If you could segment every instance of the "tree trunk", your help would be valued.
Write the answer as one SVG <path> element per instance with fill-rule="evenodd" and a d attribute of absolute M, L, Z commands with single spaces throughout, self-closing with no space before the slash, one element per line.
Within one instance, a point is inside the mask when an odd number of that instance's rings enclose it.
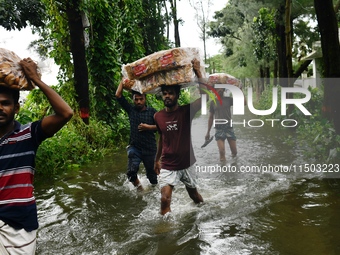
<path fill-rule="evenodd" d="M 84 123 L 89 124 L 89 94 L 88 73 L 87 64 L 85 56 L 85 48 L 82 19 L 81 13 L 78 8 L 80 1 L 74 0 L 70 3 L 69 3 L 66 11 L 68 19 L 68 23 L 70 31 L 71 51 L 73 59 L 74 71 L 75 88 L 77 95 L 77 100 L 79 105 L 80 111 L 80 115 Z"/>
<path fill-rule="evenodd" d="M 284 19 L 284 10 L 285 6 L 283 4 L 279 10 L 276 20 L 276 32 L 279 39 L 275 41 L 277 42 L 276 47 L 278 59 L 277 58 L 278 64 L 278 79 L 277 84 L 283 87 L 287 87 L 287 79 L 288 75 L 286 57 L 286 50 L 285 31 L 285 27 L 283 23 Z"/>
<path fill-rule="evenodd" d="M 174 28 L 174 33 L 175 45 L 176 47 L 180 47 L 181 45 L 180 41 L 179 28 L 179 21 L 177 17 L 177 0 L 172 0 L 170 1 L 171 7 L 171 12 L 173 20 Z"/>
<path fill-rule="evenodd" d="M 278 60 L 276 60 L 274 61 L 273 76 L 274 80 L 273 78 L 273 84 L 276 86 L 278 83 L 277 78 L 278 80 Z"/>
<path fill-rule="evenodd" d="M 291 16 L 291 6 L 292 0 L 286 0 L 285 13 L 285 32 L 286 52 L 286 59 L 288 74 L 288 78 L 291 78 L 292 76 L 293 71 L 292 64 L 292 35 Z M 292 87 L 293 84 L 290 84 L 289 79 L 288 80 L 288 87 Z"/>
<path fill-rule="evenodd" d="M 203 41 L 204 55 L 204 63 L 207 63 L 207 59 L 206 46 L 206 32 L 204 28 L 203 37 Z"/>
<path fill-rule="evenodd" d="M 265 86 L 268 86 L 270 83 L 270 67 L 266 67 L 265 70 Z"/>
<path fill-rule="evenodd" d="M 321 42 L 324 66 L 324 75 L 325 79 L 324 88 L 324 104 L 323 108 L 324 112 L 329 119 L 333 121 L 337 134 L 340 134 L 340 84 L 339 80 L 340 76 L 340 50 L 338 30 L 338 26 L 332 0 L 314 0 L 314 4 L 321 36 Z"/>
<path fill-rule="evenodd" d="M 285 32 L 286 52 L 286 58 L 288 79 L 287 80 L 287 87 L 293 87 L 294 83 L 292 78 L 293 74 L 292 55 L 292 31 L 291 12 L 292 0 L 286 0 L 285 13 Z M 290 104 L 288 105 L 287 114 L 289 115 L 291 114 L 294 108 L 294 104 Z M 287 97 L 288 98 L 293 98 L 293 94 L 288 92 Z"/>
<path fill-rule="evenodd" d="M 309 64 L 313 61 L 311 60 L 307 60 L 303 62 L 296 71 L 293 75 L 294 79 L 293 81 L 295 81 L 305 70 L 309 70 L 308 69 Z"/>
<path fill-rule="evenodd" d="M 260 76 L 260 81 L 259 92 L 261 95 L 264 90 L 265 76 L 265 71 L 262 65 L 260 65 L 260 70 L 259 68 Z"/>
<path fill-rule="evenodd" d="M 170 35 L 169 26 L 170 28 L 169 19 L 169 15 L 166 3 L 166 0 L 163 0 L 164 4 L 165 13 L 166 21 L 166 38 L 168 42 L 170 38 L 169 33 Z"/>

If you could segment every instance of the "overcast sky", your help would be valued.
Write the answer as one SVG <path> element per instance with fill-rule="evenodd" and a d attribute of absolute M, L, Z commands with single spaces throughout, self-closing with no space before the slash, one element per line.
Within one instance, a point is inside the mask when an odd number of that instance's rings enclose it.
<path fill-rule="evenodd" d="M 195 19 L 195 10 L 191 6 L 189 1 L 196 1 L 194 0 L 182 0 L 178 1 L 177 0 L 178 18 L 184 20 L 183 26 L 179 26 L 180 38 L 182 47 L 197 47 L 201 49 L 203 55 L 203 41 L 199 39 L 200 31 L 198 27 L 197 28 L 197 23 Z M 211 38 L 207 40 L 207 57 L 212 56 L 218 54 L 221 46 L 216 39 Z M 211 20 L 215 12 L 223 9 L 227 4 L 228 0 L 212 0 L 212 5 L 209 12 L 209 20 Z M 174 38 L 170 38 L 173 40 L 174 42 Z"/>
<path fill-rule="evenodd" d="M 38 35 L 33 35 L 30 28 L 26 28 L 21 30 L 9 31 L 5 30 L 4 28 L 0 26 L 0 32 L 1 36 L 0 43 L 0 48 L 2 48 L 13 51 L 17 55 L 21 58 L 25 58 L 29 57 L 38 62 L 38 66 L 39 66 L 42 73 L 42 79 L 46 84 L 50 85 L 54 85 L 58 83 L 56 78 L 58 71 L 58 67 L 54 63 L 53 59 L 49 59 L 45 61 L 41 61 L 38 55 L 34 51 L 28 50 L 28 45 L 29 47 L 30 42 L 38 38 Z"/>
<path fill-rule="evenodd" d="M 37 36 L 32 34 L 30 28 L 23 29 L 20 31 L 8 31 L 0 26 L 0 31 L 1 35 L 0 42 L 0 48 L 4 48 L 12 51 L 22 58 L 30 57 L 38 62 L 42 72 L 42 78 L 44 82 L 50 85 L 58 84 L 56 78 L 58 71 L 58 67 L 54 64 L 53 60 L 47 60 L 43 62 L 40 60 L 38 55 L 32 51 L 28 50 L 28 46 L 30 42 L 37 38 Z M 201 53 L 203 54 L 203 43 L 199 38 L 199 30 L 196 23 L 194 9 L 190 5 L 188 0 L 177 1 L 178 17 L 185 21 L 179 29 L 180 33 L 181 45 L 183 47 L 196 47 L 201 49 Z M 218 54 L 221 47 L 219 43 L 214 39 L 207 39 L 207 57 Z M 227 0 L 212 0 L 213 5 L 210 8 L 210 17 L 212 17 L 215 11 L 223 9 L 226 6 Z"/>

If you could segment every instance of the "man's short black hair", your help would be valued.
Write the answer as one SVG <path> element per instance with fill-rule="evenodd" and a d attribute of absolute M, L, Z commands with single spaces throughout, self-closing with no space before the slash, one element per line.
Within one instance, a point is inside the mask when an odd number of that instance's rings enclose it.
<path fill-rule="evenodd" d="M 19 101 L 20 94 L 19 90 L 9 88 L 5 86 L 1 86 L 0 84 L 0 94 L 3 93 L 1 94 L 6 94 L 11 95 L 14 101 L 14 103 L 18 103 Z"/>
<path fill-rule="evenodd" d="M 178 97 L 180 95 L 180 91 L 181 87 L 180 85 L 161 85 L 161 91 L 163 92 L 165 90 L 170 89 L 168 88 L 174 89 L 175 92 Z"/>

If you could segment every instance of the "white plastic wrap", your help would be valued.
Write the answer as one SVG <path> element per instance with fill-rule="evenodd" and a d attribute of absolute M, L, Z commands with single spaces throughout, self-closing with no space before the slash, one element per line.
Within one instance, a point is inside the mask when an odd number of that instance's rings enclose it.
<path fill-rule="evenodd" d="M 157 72 L 170 70 L 190 64 L 193 58 L 200 59 L 199 52 L 197 48 L 184 47 L 182 48 L 175 48 L 167 50 L 159 51 L 144 57 L 132 63 L 127 64 L 122 66 L 122 72 L 124 77 L 131 80 L 140 79 L 149 75 L 153 74 Z"/>
<path fill-rule="evenodd" d="M 208 78 L 208 83 L 212 85 L 217 84 L 225 84 L 237 86 L 237 87 L 242 88 L 242 84 L 240 80 L 229 74 L 225 73 L 212 73 L 214 74 L 210 74 Z"/>
<path fill-rule="evenodd" d="M 21 60 L 15 53 L 6 49 L 0 48 L 0 85 L 9 87 L 13 89 L 22 90 L 30 90 L 34 89 L 35 85 L 30 80 L 26 79 L 25 75 L 19 63 Z"/>
<path fill-rule="evenodd" d="M 191 64 L 179 68 L 167 71 L 159 72 L 148 76 L 138 80 L 130 80 L 125 78 L 123 82 L 123 87 L 128 90 L 133 90 L 142 93 L 155 93 L 159 92 L 161 85 L 180 85 L 183 87 L 191 86 L 196 84 L 196 80 L 197 78 Z"/>
<path fill-rule="evenodd" d="M 181 87 L 185 87 L 193 85 L 196 85 L 197 78 L 193 69 L 192 60 L 196 59 L 200 61 L 200 69 L 203 77 L 205 77 L 204 65 L 200 59 L 199 50 L 196 48 L 175 48 L 154 53 L 136 61 L 130 64 L 124 65 L 122 67 L 122 72 L 124 79 L 123 85 L 125 89 L 137 91 L 141 93 L 157 93 L 160 89 L 160 85 L 181 85 Z"/>

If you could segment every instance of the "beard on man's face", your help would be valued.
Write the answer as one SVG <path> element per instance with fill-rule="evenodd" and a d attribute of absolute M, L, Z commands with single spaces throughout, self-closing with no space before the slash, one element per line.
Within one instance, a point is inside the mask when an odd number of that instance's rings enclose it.
<path fill-rule="evenodd" d="M 167 107 L 172 107 L 176 105 L 177 103 L 177 99 L 172 99 L 174 100 L 167 98 L 163 100 L 164 105 Z"/>
<path fill-rule="evenodd" d="M 143 109 L 144 105 L 145 104 L 135 104 L 134 106 L 136 110 L 140 110 Z"/>

